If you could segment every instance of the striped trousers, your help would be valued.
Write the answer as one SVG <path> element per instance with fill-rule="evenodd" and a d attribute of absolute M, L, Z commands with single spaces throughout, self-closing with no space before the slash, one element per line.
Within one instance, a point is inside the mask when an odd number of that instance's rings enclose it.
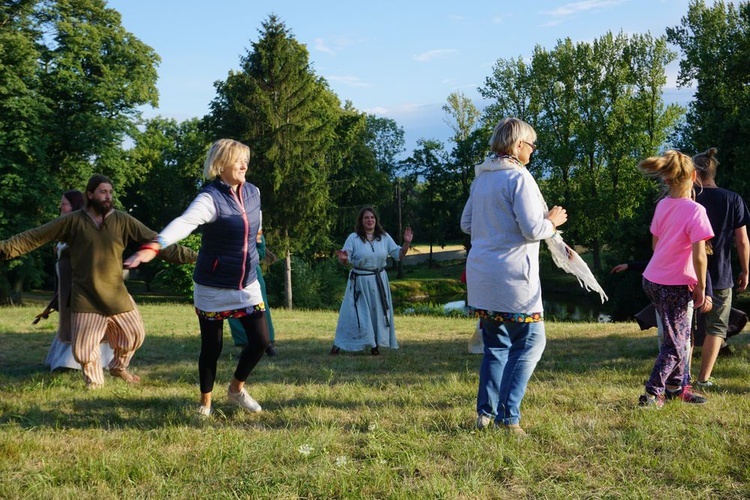
<path fill-rule="evenodd" d="M 114 356 L 108 367 L 110 369 L 122 370 L 127 368 L 134 353 L 142 345 L 145 335 L 145 328 L 140 314 L 132 298 L 133 310 L 110 316 L 104 314 L 71 312 L 72 348 L 73 356 L 81 366 L 83 375 L 87 386 L 99 386 L 104 384 L 103 368 L 101 364 L 99 344 L 106 338 L 114 352 Z"/>

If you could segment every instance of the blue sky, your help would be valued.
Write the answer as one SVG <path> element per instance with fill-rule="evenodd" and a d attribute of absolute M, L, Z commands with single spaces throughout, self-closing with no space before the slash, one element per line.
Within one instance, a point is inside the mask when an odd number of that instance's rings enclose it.
<path fill-rule="evenodd" d="M 667 26 L 676 26 L 687 12 L 690 0 L 483 1 L 434 0 L 430 2 L 382 0 L 366 2 L 355 0 L 210 0 L 110 0 L 107 5 L 121 13 L 123 26 L 161 55 L 158 85 L 160 96 L 158 109 L 144 108 L 144 117 L 160 115 L 180 120 L 204 116 L 215 93 L 213 82 L 225 79 L 230 70 L 239 68 L 239 59 L 258 38 L 262 23 L 272 13 L 279 17 L 297 40 L 307 46 L 315 73 L 325 78 L 342 101 L 350 100 L 357 109 L 394 119 L 405 129 L 407 154 L 416 146 L 417 138 L 447 140 L 451 133 L 441 108 L 450 92 L 461 91 L 482 107 L 477 88 L 483 84 L 498 59 L 530 56 L 536 44 L 551 49 L 558 40 L 591 41 L 608 32 L 663 34 Z M 670 76 L 666 96 L 669 101 L 688 102 L 692 90 L 674 90 L 678 67 L 676 62 L 668 70 Z"/>

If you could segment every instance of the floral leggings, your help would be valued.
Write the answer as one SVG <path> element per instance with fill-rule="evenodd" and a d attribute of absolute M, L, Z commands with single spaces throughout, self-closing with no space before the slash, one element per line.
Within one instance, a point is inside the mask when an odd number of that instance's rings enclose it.
<path fill-rule="evenodd" d="M 660 350 L 650 377 L 645 386 L 646 392 L 658 396 L 664 395 L 666 385 L 681 387 L 683 383 L 685 365 L 684 358 L 691 331 L 691 318 L 688 311 L 688 304 L 692 299 L 690 291 L 686 285 L 661 285 L 643 278 L 643 289 L 654 305 L 663 325 L 663 341 L 660 346 Z"/>

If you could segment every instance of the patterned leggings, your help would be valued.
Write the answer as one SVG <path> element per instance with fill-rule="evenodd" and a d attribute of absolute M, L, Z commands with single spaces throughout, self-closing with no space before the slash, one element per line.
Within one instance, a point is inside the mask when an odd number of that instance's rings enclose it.
<path fill-rule="evenodd" d="M 643 289 L 654 305 L 663 325 L 663 341 L 660 346 L 660 350 L 650 377 L 645 386 L 646 392 L 658 396 L 664 395 L 666 385 L 682 387 L 685 367 L 684 359 L 687 343 L 690 337 L 691 325 L 691 318 L 688 312 L 688 304 L 692 299 L 689 289 L 686 285 L 660 285 L 643 278 Z"/>

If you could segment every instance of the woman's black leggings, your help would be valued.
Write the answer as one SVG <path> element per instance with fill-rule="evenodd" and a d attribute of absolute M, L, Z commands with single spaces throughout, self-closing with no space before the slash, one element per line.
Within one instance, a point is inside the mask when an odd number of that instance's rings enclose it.
<path fill-rule="evenodd" d="M 270 343 L 267 323 L 264 311 L 257 311 L 250 315 L 244 316 L 239 319 L 247 335 L 248 343 L 241 352 L 234 377 L 241 381 L 245 381 L 254 368 L 261 359 Z M 201 393 L 212 393 L 217 370 L 217 363 L 223 349 L 223 320 L 208 320 L 199 316 L 201 339 L 201 351 L 199 357 L 199 376 Z"/>

